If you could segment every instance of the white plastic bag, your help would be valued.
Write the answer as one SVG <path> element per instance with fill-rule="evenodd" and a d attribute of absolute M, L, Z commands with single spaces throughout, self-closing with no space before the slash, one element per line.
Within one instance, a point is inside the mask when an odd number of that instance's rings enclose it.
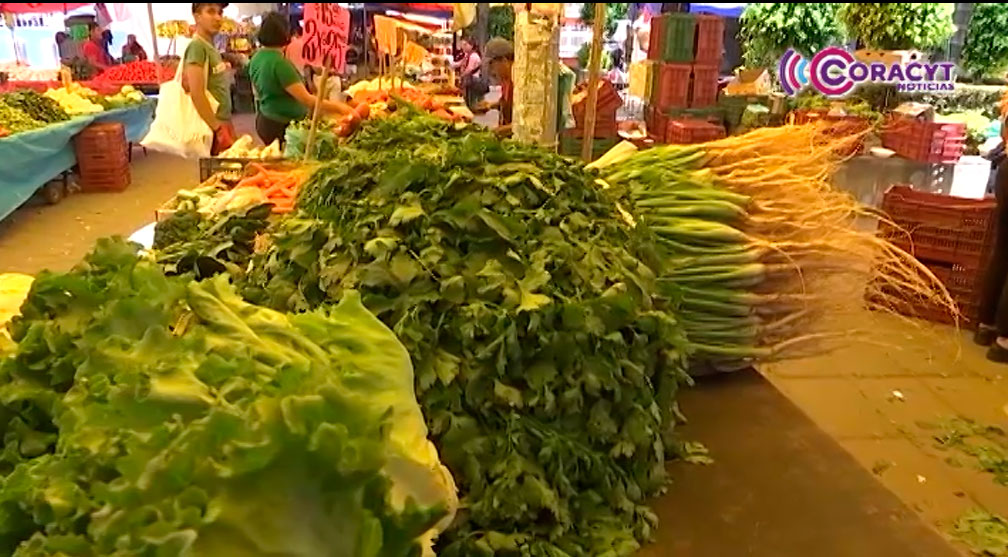
<path fill-rule="evenodd" d="M 182 85 L 182 74 L 185 64 L 181 62 L 174 79 L 164 83 L 160 87 L 157 107 L 154 120 L 148 133 L 141 142 L 142 146 L 154 150 L 189 158 L 210 156 L 213 139 L 213 131 L 200 117 L 191 98 Z M 207 96 L 212 111 L 216 111 L 219 104 L 207 91 Z"/>

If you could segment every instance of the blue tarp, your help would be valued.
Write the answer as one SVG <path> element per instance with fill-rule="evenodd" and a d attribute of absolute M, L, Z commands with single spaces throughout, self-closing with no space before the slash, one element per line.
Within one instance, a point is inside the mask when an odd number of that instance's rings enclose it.
<path fill-rule="evenodd" d="M 128 141 L 137 142 L 147 133 L 153 117 L 154 102 L 149 102 L 137 106 L 107 111 L 94 115 L 84 116 L 62 123 L 0 139 L 0 220 L 8 216 L 45 184 L 76 165 L 73 137 L 94 121 L 104 122 L 113 121 L 123 123 Z"/>
<path fill-rule="evenodd" d="M 705 13 L 727 17 L 740 17 L 747 4 L 745 3 L 690 3 L 689 7 L 689 11 L 693 13 Z"/>

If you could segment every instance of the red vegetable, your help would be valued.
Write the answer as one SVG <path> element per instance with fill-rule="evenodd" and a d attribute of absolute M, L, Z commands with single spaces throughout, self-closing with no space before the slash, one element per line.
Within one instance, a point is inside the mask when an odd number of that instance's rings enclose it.
<path fill-rule="evenodd" d="M 94 79 L 98 81 L 107 81 L 133 83 L 158 83 L 170 80 L 174 77 L 174 72 L 168 68 L 166 68 L 155 62 L 149 61 L 135 61 L 124 64 L 109 67 L 101 74 Z"/>

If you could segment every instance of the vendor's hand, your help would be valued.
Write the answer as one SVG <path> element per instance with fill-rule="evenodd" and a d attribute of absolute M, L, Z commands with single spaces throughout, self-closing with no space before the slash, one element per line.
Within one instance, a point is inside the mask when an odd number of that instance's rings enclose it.
<path fill-rule="evenodd" d="M 234 144 L 235 140 L 230 126 L 220 124 L 214 134 L 214 140 L 215 150 L 218 152 L 228 149 Z"/>

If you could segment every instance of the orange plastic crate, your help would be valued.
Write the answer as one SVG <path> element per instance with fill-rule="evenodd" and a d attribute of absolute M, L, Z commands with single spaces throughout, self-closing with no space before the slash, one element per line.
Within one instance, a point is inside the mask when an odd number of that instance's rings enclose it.
<path fill-rule="evenodd" d="M 996 202 L 992 199 L 968 199 L 917 191 L 906 185 L 893 185 L 883 196 L 882 209 L 900 229 L 883 222 L 880 226 L 879 233 L 922 260 L 955 264 L 970 268 L 983 268 L 993 243 L 996 223 L 995 218 Z"/>
<path fill-rule="evenodd" d="M 662 63 L 659 67 L 659 75 L 655 85 L 654 97 L 655 105 L 658 110 L 664 111 L 675 108 L 688 108 L 692 68 L 689 64 Z"/>
<path fill-rule="evenodd" d="M 883 146 L 892 150 L 901 156 L 915 161 L 948 164 L 957 162 L 964 152 L 966 135 L 965 123 L 953 123 L 926 122 L 905 117 L 896 117 L 887 122 L 882 133 Z"/>
<path fill-rule="evenodd" d="M 715 105 L 717 102 L 718 88 L 719 68 L 717 65 L 710 65 L 694 64 L 693 71 L 692 90 L 690 100 L 690 108 L 700 108 Z"/>
<path fill-rule="evenodd" d="M 724 39 L 724 19 L 718 16 L 710 15 L 696 15 L 695 52 L 694 62 L 702 64 L 713 65 L 719 67 L 722 59 Z"/>
<path fill-rule="evenodd" d="M 668 120 L 665 137 L 666 142 L 672 144 L 686 144 L 701 143 L 723 138 L 726 136 L 724 127 L 707 121 L 689 118 Z"/>

